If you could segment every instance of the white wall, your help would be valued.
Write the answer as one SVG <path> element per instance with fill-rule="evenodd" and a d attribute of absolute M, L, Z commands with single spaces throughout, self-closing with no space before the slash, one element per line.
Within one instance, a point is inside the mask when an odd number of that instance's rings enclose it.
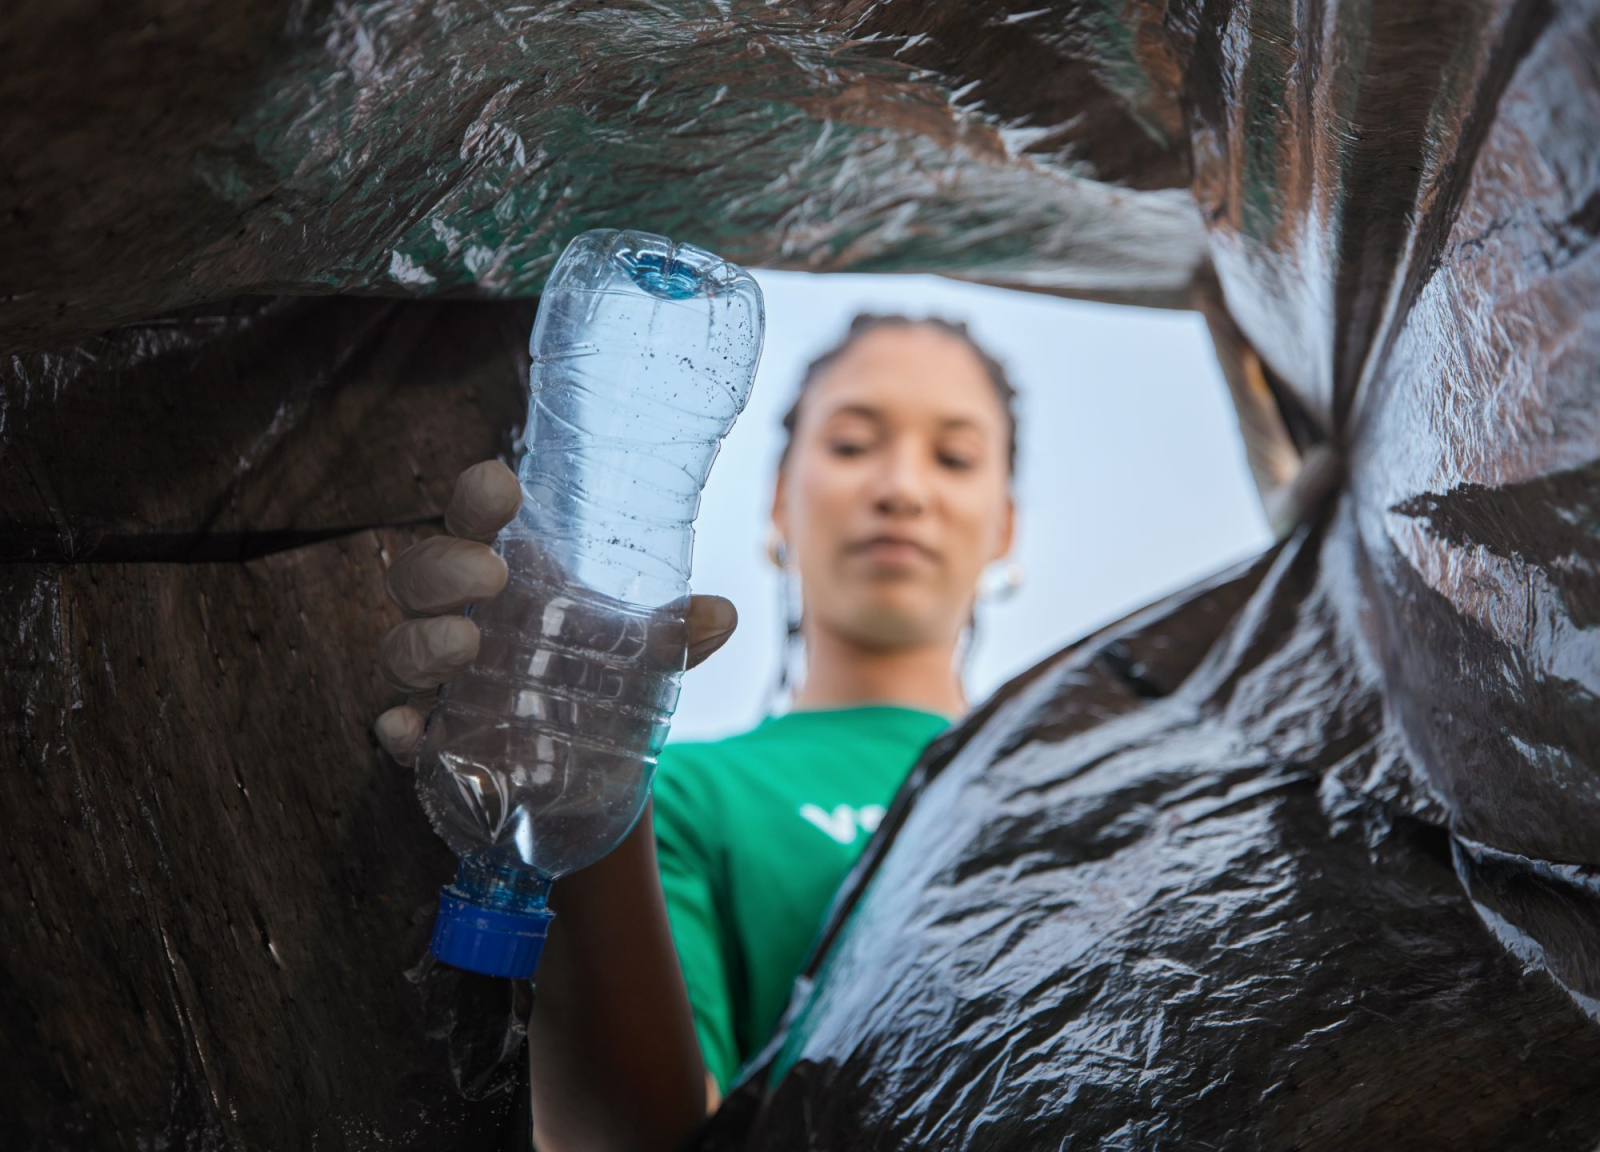
<path fill-rule="evenodd" d="M 1016 555 L 1026 573 L 1022 591 L 1009 600 L 980 610 L 980 638 L 967 669 L 968 694 L 975 704 L 1016 673 L 1091 629 L 1266 547 L 1271 540 L 1248 473 L 1232 410 L 1202 320 L 1195 314 L 1081 303 L 924 277 L 759 272 L 767 306 L 767 341 L 754 394 L 713 469 L 698 522 L 692 586 L 731 597 L 740 608 L 741 626 L 724 650 L 687 676 L 672 735 L 677 739 L 709 738 L 742 730 L 759 719 L 777 671 L 781 634 L 778 579 L 762 553 L 782 416 L 806 362 L 839 339 L 851 316 L 861 310 L 940 315 L 969 323 L 974 335 L 1004 363 L 1020 393 L 1019 530 Z"/>

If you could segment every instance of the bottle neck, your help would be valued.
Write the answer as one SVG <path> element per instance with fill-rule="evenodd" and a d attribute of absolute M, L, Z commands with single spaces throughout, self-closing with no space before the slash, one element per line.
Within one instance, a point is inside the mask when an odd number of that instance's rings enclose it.
<path fill-rule="evenodd" d="M 523 914 L 544 908 L 547 902 L 551 881 L 539 873 L 479 855 L 470 855 L 461 858 L 451 889 L 464 901 L 477 906 L 512 913 Z"/>

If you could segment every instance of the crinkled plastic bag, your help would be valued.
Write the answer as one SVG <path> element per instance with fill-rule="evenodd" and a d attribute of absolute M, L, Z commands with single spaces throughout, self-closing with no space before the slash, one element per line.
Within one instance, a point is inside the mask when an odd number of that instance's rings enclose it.
<path fill-rule="evenodd" d="M 0 895 L 9 934 L 0 972 L 4 1147 L 477 1148 L 518 1140 L 520 997 L 415 968 L 447 854 L 366 734 L 389 697 L 369 658 L 387 624 L 383 565 L 436 517 L 457 469 L 504 447 L 516 413 L 530 298 L 569 235 L 618 216 L 763 267 L 934 271 L 1074 295 L 1207 309 L 1259 480 L 1309 519 L 1269 556 L 1069 648 L 996 696 L 925 757 L 834 910 L 779 1036 L 699 1140 L 706 1148 L 909 1147 L 1593 1148 L 1600 1138 L 1599 512 L 1600 4 L 1461 0 L 1399 5 L 874 3 L 559 5 L 250 2 L 221 9 L 156 0 L 104 10 L 24 0 L 0 28 L 0 348 L 14 354 L 0 383 L 0 786 L 12 872 Z M 1313 509 L 1294 469 L 1329 452 L 1343 462 L 1343 492 Z"/>

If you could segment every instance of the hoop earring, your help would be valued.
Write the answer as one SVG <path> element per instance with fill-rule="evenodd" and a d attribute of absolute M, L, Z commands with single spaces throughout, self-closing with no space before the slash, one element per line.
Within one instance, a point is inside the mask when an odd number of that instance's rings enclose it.
<path fill-rule="evenodd" d="M 786 546 L 782 536 L 775 526 L 769 527 L 764 546 L 764 552 L 767 559 L 773 566 L 781 570 L 786 569 L 788 558 Z"/>
<path fill-rule="evenodd" d="M 1021 565 L 1015 561 L 1008 561 L 997 577 L 986 576 L 981 582 L 978 595 L 980 599 L 991 602 L 1003 602 L 1012 598 L 1020 589 L 1024 581 L 1024 574 Z"/>
<path fill-rule="evenodd" d="M 801 614 L 797 609 L 795 591 L 795 577 L 789 566 L 781 561 L 786 560 L 780 539 L 776 546 L 777 558 L 774 562 L 778 565 L 781 576 L 779 590 L 779 613 L 784 630 L 779 652 L 778 674 L 768 693 L 764 711 L 768 716 L 776 714 L 776 709 L 785 704 L 793 681 L 792 668 L 797 648 L 803 652 Z"/>

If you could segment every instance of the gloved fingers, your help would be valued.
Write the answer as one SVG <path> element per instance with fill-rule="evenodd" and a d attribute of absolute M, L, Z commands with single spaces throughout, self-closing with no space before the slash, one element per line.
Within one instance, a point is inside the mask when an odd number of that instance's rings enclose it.
<path fill-rule="evenodd" d="M 380 745 L 400 764 L 412 766 L 423 735 L 425 715 L 421 705 L 432 700 L 426 692 L 456 674 L 476 657 L 479 638 L 475 625 L 465 617 L 446 616 L 405 621 L 390 631 L 380 645 L 380 660 L 386 679 L 411 695 L 407 703 L 383 712 L 373 726 Z M 737 626 L 737 612 L 732 602 L 720 596 L 692 596 L 685 618 L 689 640 L 688 667 L 700 663 L 724 644 Z"/>
<path fill-rule="evenodd" d="M 681 601 L 659 609 L 646 623 L 646 645 L 644 658 L 648 666 L 658 671 L 677 671 L 696 666 L 724 644 L 736 626 L 737 614 L 731 602 L 718 596 L 690 596 L 686 607 Z M 595 638 L 587 646 L 603 648 L 615 640 L 617 617 L 601 608 L 595 612 Z"/>
<path fill-rule="evenodd" d="M 453 536 L 485 543 L 494 539 L 498 532 L 517 515 L 523 503 L 523 491 L 515 474 L 502 463 L 490 460 L 471 466 L 459 475 L 445 514 L 446 528 Z"/>
<path fill-rule="evenodd" d="M 390 630 L 380 642 L 379 655 L 380 670 L 389 682 L 404 692 L 417 692 L 436 687 L 472 663 L 479 650 L 479 631 L 470 619 L 462 616 L 439 616 L 404 621 Z"/>
<path fill-rule="evenodd" d="M 509 574 L 505 561 L 486 544 L 448 536 L 435 536 L 419 542 L 402 553 L 388 569 L 387 586 L 390 595 L 406 612 L 418 615 L 440 615 L 458 611 L 465 606 L 496 595 L 504 588 Z"/>
<path fill-rule="evenodd" d="M 423 736 L 424 716 L 420 711 L 408 705 L 401 705 L 383 712 L 374 723 L 374 731 L 380 744 L 394 760 L 408 767 L 414 765 L 417 749 Z"/>
<path fill-rule="evenodd" d="M 712 595 L 693 595 L 690 600 L 686 616 L 688 636 L 688 652 L 687 667 L 691 668 L 702 662 L 723 645 L 733 633 L 737 625 L 737 612 L 733 603 L 725 598 Z"/>

